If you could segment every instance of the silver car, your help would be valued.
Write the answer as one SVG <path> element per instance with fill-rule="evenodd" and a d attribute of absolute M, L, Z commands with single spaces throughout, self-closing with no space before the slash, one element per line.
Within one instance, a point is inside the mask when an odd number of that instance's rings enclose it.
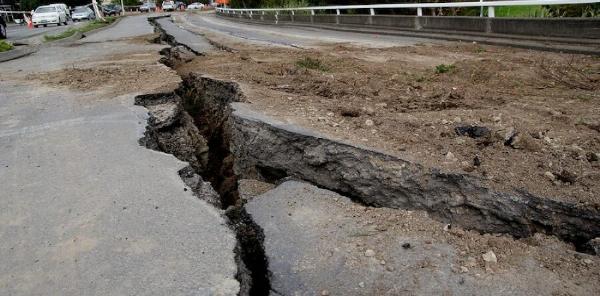
<path fill-rule="evenodd" d="M 86 6 L 82 7 L 76 7 L 72 14 L 72 20 L 74 21 L 89 20 L 95 19 L 95 14 L 93 10 Z"/>

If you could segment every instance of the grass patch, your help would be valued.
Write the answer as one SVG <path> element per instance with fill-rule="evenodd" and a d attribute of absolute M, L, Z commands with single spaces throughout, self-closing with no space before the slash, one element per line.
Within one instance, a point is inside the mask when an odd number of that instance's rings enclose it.
<path fill-rule="evenodd" d="M 498 17 L 543 17 L 548 16 L 548 11 L 540 5 L 532 5 L 530 6 L 521 6 L 503 7 L 499 7 L 495 8 L 495 16 Z"/>
<path fill-rule="evenodd" d="M 435 73 L 439 74 L 446 73 L 452 71 L 455 67 L 454 65 L 450 64 L 451 65 L 440 64 L 435 67 Z"/>
<path fill-rule="evenodd" d="M 14 47 L 11 43 L 1 40 L 0 41 L 0 52 L 5 52 L 13 49 Z"/>
<path fill-rule="evenodd" d="M 316 58 L 306 57 L 296 61 L 296 65 L 299 67 L 308 69 L 317 70 L 325 72 L 329 72 L 329 68 L 325 65 L 324 65 L 322 61 Z"/>
<path fill-rule="evenodd" d="M 90 21 L 83 26 L 76 28 L 71 28 L 59 34 L 55 35 L 45 35 L 44 38 L 46 42 L 58 40 L 69 37 L 79 32 L 84 33 L 106 26 L 114 22 L 118 18 L 114 17 L 105 17 L 105 21 L 100 20 L 96 20 Z"/>

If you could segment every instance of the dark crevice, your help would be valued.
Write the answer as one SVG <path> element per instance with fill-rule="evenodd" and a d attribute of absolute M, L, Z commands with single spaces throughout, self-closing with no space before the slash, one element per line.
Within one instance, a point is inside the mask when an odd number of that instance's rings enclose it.
<path fill-rule="evenodd" d="M 230 140 L 228 122 L 230 111 L 229 102 L 243 100 L 236 86 L 200 77 L 184 77 L 180 87 L 173 93 L 143 95 L 136 97 L 135 103 L 146 107 L 149 111 L 148 127 L 140 143 L 148 148 L 172 154 L 181 160 L 188 162 L 189 166 L 179 171 L 180 177 L 196 196 L 224 210 L 229 226 L 236 234 L 237 244 L 235 248 L 235 259 L 238 266 L 236 277 L 240 284 L 239 296 L 269 295 L 270 283 L 268 264 L 263 246 L 264 236 L 262 229 L 254 223 L 245 210 L 238 191 L 237 177 L 233 170 L 234 156 L 230 150 Z M 161 35 L 154 41 L 159 43 L 163 42 L 172 46 L 159 52 L 164 56 L 160 61 L 171 68 L 186 62 L 190 52 L 195 55 L 199 54 L 178 43 L 161 29 L 153 17 L 148 20 Z"/>

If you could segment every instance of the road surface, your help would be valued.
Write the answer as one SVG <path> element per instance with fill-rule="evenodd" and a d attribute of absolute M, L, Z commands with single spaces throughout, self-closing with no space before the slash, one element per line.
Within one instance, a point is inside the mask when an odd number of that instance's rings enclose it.
<path fill-rule="evenodd" d="M 0 244 L 0 295 L 236 295 L 239 287 L 235 276 L 237 269 L 234 259 L 235 239 L 219 210 L 194 196 L 179 177 L 178 171 L 187 165 L 170 155 L 153 151 L 139 145 L 138 140 L 144 134 L 147 110 L 133 105 L 134 95 L 152 91 L 144 84 L 126 89 L 106 81 L 98 88 L 94 82 L 84 89 L 75 89 L 53 84 L 45 84 L 30 77 L 57 77 L 62 71 L 106 65 L 107 72 L 138 67 L 159 75 L 150 86 L 160 86 L 160 81 L 177 81 L 178 77 L 158 62 L 158 51 L 164 46 L 148 43 L 137 37 L 153 33 L 153 28 L 144 16 L 126 18 L 114 27 L 103 31 L 104 36 L 122 35 L 120 40 L 108 42 L 103 38 L 95 38 L 94 42 L 83 41 L 74 45 L 43 47 L 33 55 L 1 64 L 0 83 Z M 66 71 L 65 79 L 75 76 Z M 82 70 L 76 73 L 95 73 Z M 95 75 L 92 81 L 103 78 Z"/>

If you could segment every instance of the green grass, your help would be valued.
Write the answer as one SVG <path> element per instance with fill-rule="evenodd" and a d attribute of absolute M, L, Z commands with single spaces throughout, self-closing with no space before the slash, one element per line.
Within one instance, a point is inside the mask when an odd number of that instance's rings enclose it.
<path fill-rule="evenodd" d="M 322 61 L 316 58 L 306 57 L 296 61 L 296 65 L 299 67 L 327 72 L 329 71 L 329 68 L 325 65 L 324 65 Z"/>
<path fill-rule="evenodd" d="M 0 41 L 0 52 L 5 52 L 13 49 L 14 47 L 11 43 L 1 40 Z"/>
<path fill-rule="evenodd" d="M 45 35 L 44 38 L 46 42 L 58 40 L 69 37 L 79 32 L 84 33 L 106 26 L 112 23 L 116 20 L 116 17 L 105 17 L 106 21 L 98 20 L 94 20 L 87 23 L 84 26 L 76 28 L 71 28 L 59 34 L 55 35 Z"/>
<path fill-rule="evenodd" d="M 451 64 L 450 65 L 440 64 L 435 67 L 435 73 L 440 74 L 449 72 L 454 69 L 455 66 Z"/>
<path fill-rule="evenodd" d="M 530 6 L 521 6 L 503 7 L 499 7 L 495 8 L 495 16 L 498 17 L 541 17 L 546 16 L 547 12 L 542 6 L 538 5 L 534 5 Z"/>

